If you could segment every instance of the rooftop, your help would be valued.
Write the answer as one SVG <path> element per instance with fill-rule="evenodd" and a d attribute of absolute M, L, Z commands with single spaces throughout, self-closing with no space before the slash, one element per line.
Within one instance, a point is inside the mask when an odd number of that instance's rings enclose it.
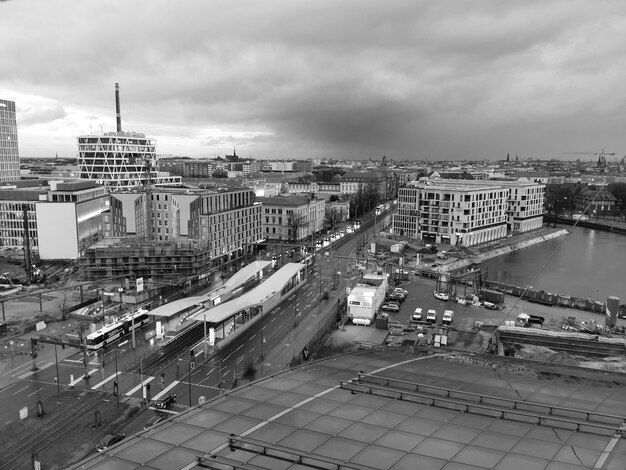
<path fill-rule="evenodd" d="M 373 350 L 340 355 L 308 364 L 243 386 L 188 410 L 149 430 L 130 436 L 101 455 L 93 455 L 71 468 L 84 470 L 107 469 L 178 469 L 193 470 L 203 468 L 287 469 L 322 468 L 363 469 L 441 469 L 446 470 L 511 469 L 580 470 L 589 468 L 622 469 L 626 455 L 626 443 L 615 430 L 621 426 L 626 412 L 626 404 L 623 399 L 623 384 L 595 377 L 546 375 L 533 369 L 501 361 L 491 363 L 479 357 L 447 353 L 429 356 L 417 356 L 401 352 Z"/>

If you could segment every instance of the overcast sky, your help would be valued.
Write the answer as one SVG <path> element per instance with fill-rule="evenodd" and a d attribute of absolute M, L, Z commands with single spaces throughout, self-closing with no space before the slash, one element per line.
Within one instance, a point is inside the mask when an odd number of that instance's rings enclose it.
<path fill-rule="evenodd" d="M 260 158 L 372 158 L 449 160 L 504 159 L 507 153 L 523 158 L 598 159 L 566 152 L 615 152 L 614 160 L 626 154 L 626 1 L 604 1 L 438 1 L 265 0 L 257 1 L 10 0 L 0 2 L 0 97 L 17 102 L 20 156 L 77 156 L 76 135 L 115 131 L 114 83 L 120 82 L 123 130 L 142 132 L 157 140 L 157 153 L 196 156 L 225 155 L 236 145 L 238 155 Z"/>

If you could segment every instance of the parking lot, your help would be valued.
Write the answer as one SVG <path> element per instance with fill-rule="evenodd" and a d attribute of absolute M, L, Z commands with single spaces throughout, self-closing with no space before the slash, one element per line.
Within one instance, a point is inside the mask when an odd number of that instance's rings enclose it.
<path fill-rule="evenodd" d="M 387 311 L 389 321 L 407 325 L 417 307 L 422 309 L 423 320 L 425 325 L 426 313 L 430 308 L 436 311 L 436 325 L 442 326 L 442 318 L 444 311 L 448 309 L 454 311 L 454 318 L 452 325 L 457 331 L 472 331 L 476 321 L 480 321 L 485 325 L 501 325 L 505 320 L 514 321 L 519 313 L 524 313 L 541 316 L 545 318 L 544 328 L 559 330 L 562 323 L 566 321 L 569 316 L 575 316 L 580 321 L 604 323 L 604 316 L 590 312 L 555 306 L 548 306 L 532 303 L 510 296 L 506 296 L 503 310 L 492 310 L 482 307 L 460 304 L 453 300 L 444 301 L 435 298 L 434 293 L 436 283 L 434 279 L 427 278 L 411 275 L 408 281 L 402 282 L 400 286 L 409 292 L 404 302 L 399 302 L 400 312 Z M 461 290 L 461 294 L 468 295 L 472 293 L 468 285 L 467 292 Z M 625 324 L 626 320 L 621 318 L 617 320 L 618 325 Z"/>

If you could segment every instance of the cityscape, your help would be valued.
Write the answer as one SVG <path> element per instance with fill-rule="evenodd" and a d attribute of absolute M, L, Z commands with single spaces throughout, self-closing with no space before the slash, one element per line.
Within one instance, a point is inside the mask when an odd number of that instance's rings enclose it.
<path fill-rule="evenodd" d="M 29 59 L 8 78 L 0 78 L 0 304 L 0 469 L 270 469 L 609 470 L 626 468 L 626 282 L 626 156 L 621 137 L 623 89 L 613 86 L 614 70 L 601 77 L 616 106 L 593 107 L 589 100 L 604 97 L 586 87 L 591 54 L 620 39 L 620 6 L 609 1 L 595 10 L 568 11 L 568 4 L 555 0 L 539 5 L 454 5 L 336 5 L 334 21 L 328 5 L 242 2 L 241 9 L 221 2 L 221 18 L 208 6 L 156 2 L 152 10 L 108 5 L 98 21 L 78 22 L 89 13 L 84 6 L 14 0 L 0 5 L 0 26 L 10 32 L 27 17 L 35 27 L 27 45 L 8 38 L 3 47 L 10 70 L 20 54 Z M 61 65 L 43 74 L 33 65 L 35 41 Z M 44 45 L 47 19 L 68 34 Z M 85 68 L 102 65 L 97 74 L 65 69 L 76 56 Z M 115 32 L 109 49 L 89 30 Z M 603 20 L 608 26 L 597 38 L 587 30 Z M 577 111 L 590 110 L 583 130 Z M 114 54 L 119 63 L 103 66 Z"/>

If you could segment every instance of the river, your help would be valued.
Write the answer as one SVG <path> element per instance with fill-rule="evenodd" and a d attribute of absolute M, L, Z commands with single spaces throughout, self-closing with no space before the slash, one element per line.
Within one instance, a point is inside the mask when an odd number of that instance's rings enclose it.
<path fill-rule="evenodd" d="M 485 261 L 489 279 L 520 286 L 529 286 L 549 292 L 596 300 L 605 300 L 609 296 L 616 296 L 620 298 L 620 303 L 626 303 L 626 236 L 587 228 L 575 227 L 568 236 L 559 238 Z M 572 230 L 569 226 L 563 228 Z"/>

